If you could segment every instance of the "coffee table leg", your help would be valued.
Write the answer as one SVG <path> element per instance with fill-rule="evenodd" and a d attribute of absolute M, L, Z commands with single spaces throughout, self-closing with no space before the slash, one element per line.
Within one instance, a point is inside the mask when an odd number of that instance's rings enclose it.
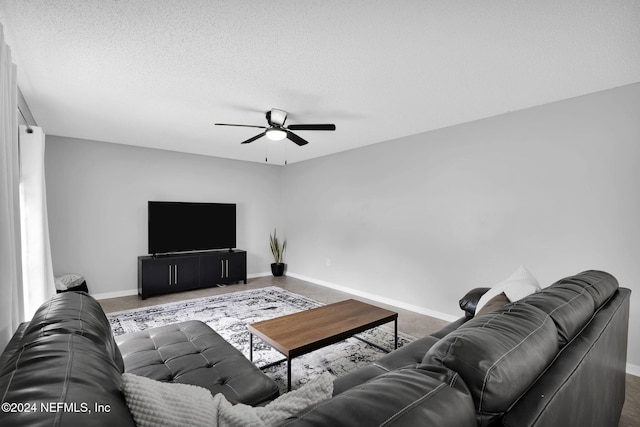
<path fill-rule="evenodd" d="M 399 348 L 398 347 L 398 322 L 397 317 L 394 322 L 395 341 L 395 349 Z"/>
<path fill-rule="evenodd" d="M 250 338 L 249 343 L 250 347 L 249 350 L 250 360 L 252 363 L 253 359 L 253 335 L 250 331 Z"/>
<path fill-rule="evenodd" d="M 287 391 L 291 391 L 291 358 L 289 357 L 287 357 Z"/>

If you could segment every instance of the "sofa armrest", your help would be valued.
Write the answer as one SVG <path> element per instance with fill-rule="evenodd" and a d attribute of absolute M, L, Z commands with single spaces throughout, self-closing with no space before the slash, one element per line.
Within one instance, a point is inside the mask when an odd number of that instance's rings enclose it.
<path fill-rule="evenodd" d="M 459 304 L 460 308 L 464 311 L 467 317 L 473 317 L 479 300 L 483 295 L 492 288 L 486 287 L 479 287 L 473 289 L 468 292 L 459 300 Z"/>
<path fill-rule="evenodd" d="M 456 373 L 436 367 L 423 367 L 414 369 L 401 369 L 381 375 L 360 386 L 354 387 L 315 406 L 307 408 L 284 422 L 283 426 L 346 426 L 383 425 L 405 426 L 428 425 L 447 427 L 476 427 L 475 411 L 472 399 L 466 386 Z"/>

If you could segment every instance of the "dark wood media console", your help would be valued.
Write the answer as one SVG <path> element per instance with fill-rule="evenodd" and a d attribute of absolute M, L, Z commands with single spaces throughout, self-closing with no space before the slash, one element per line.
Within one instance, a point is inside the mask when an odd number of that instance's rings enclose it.
<path fill-rule="evenodd" d="M 247 284 L 246 263 L 246 251 L 242 250 L 203 252 L 183 254 L 152 256 L 138 256 L 138 293 L 143 300 L 150 296 L 201 288 L 224 284 L 234 283 L 242 281 Z"/>

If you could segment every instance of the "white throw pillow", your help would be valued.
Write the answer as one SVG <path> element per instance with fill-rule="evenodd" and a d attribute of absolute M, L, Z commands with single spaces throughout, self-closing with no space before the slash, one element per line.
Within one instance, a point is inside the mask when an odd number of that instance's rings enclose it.
<path fill-rule="evenodd" d="M 72 274 L 66 274 L 66 275 L 55 277 L 55 286 L 57 290 L 65 291 L 70 288 L 81 284 L 84 279 L 83 277 L 78 275 Z"/>
<path fill-rule="evenodd" d="M 201 387 L 186 384 L 162 382 L 128 373 L 122 374 L 122 390 L 127 404 L 136 424 L 140 426 L 176 426 L 205 426 L 236 427 L 271 426 L 279 424 L 287 418 L 308 407 L 330 398 L 333 392 L 333 378 L 330 373 L 326 372 L 299 389 L 282 395 L 264 407 L 253 407 L 242 404 L 233 405 L 220 393 L 213 396 L 209 390 Z"/>
<path fill-rule="evenodd" d="M 480 298 L 476 307 L 475 313 L 478 313 L 483 306 L 490 300 L 497 295 L 504 292 L 510 302 L 513 302 L 521 299 L 530 294 L 540 291 L 541 287 L 537 280 L 524 266 L 520 266 L 511 276 L 493 287 Z"/>

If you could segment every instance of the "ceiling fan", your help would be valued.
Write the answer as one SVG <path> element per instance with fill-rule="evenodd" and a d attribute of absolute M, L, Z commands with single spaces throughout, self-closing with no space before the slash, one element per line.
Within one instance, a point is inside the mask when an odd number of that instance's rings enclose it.
<path fill-rule="evenodd" d="M 248 127 L 265 129 L 265 131 L 247 140 L 242 142 L 242 144 L 248 144 L 266 135 L 270 140 L 280 140 L 287 138 L 300 146 L 308 144 L 306 140 L 291 131 L 304 131 L 308 130 L 315 131 L 334 131 L 337 127 L 333 124 L 292 124 L 285 127 L 285 122 L 287 118 L 287 112 L 277 109 L 272 109 L 266 112 L 266 118 L 268 126 L 247 125 L 237 124 L 214 123 L 215 125 L 224 126 L 231 126 Z"/>

